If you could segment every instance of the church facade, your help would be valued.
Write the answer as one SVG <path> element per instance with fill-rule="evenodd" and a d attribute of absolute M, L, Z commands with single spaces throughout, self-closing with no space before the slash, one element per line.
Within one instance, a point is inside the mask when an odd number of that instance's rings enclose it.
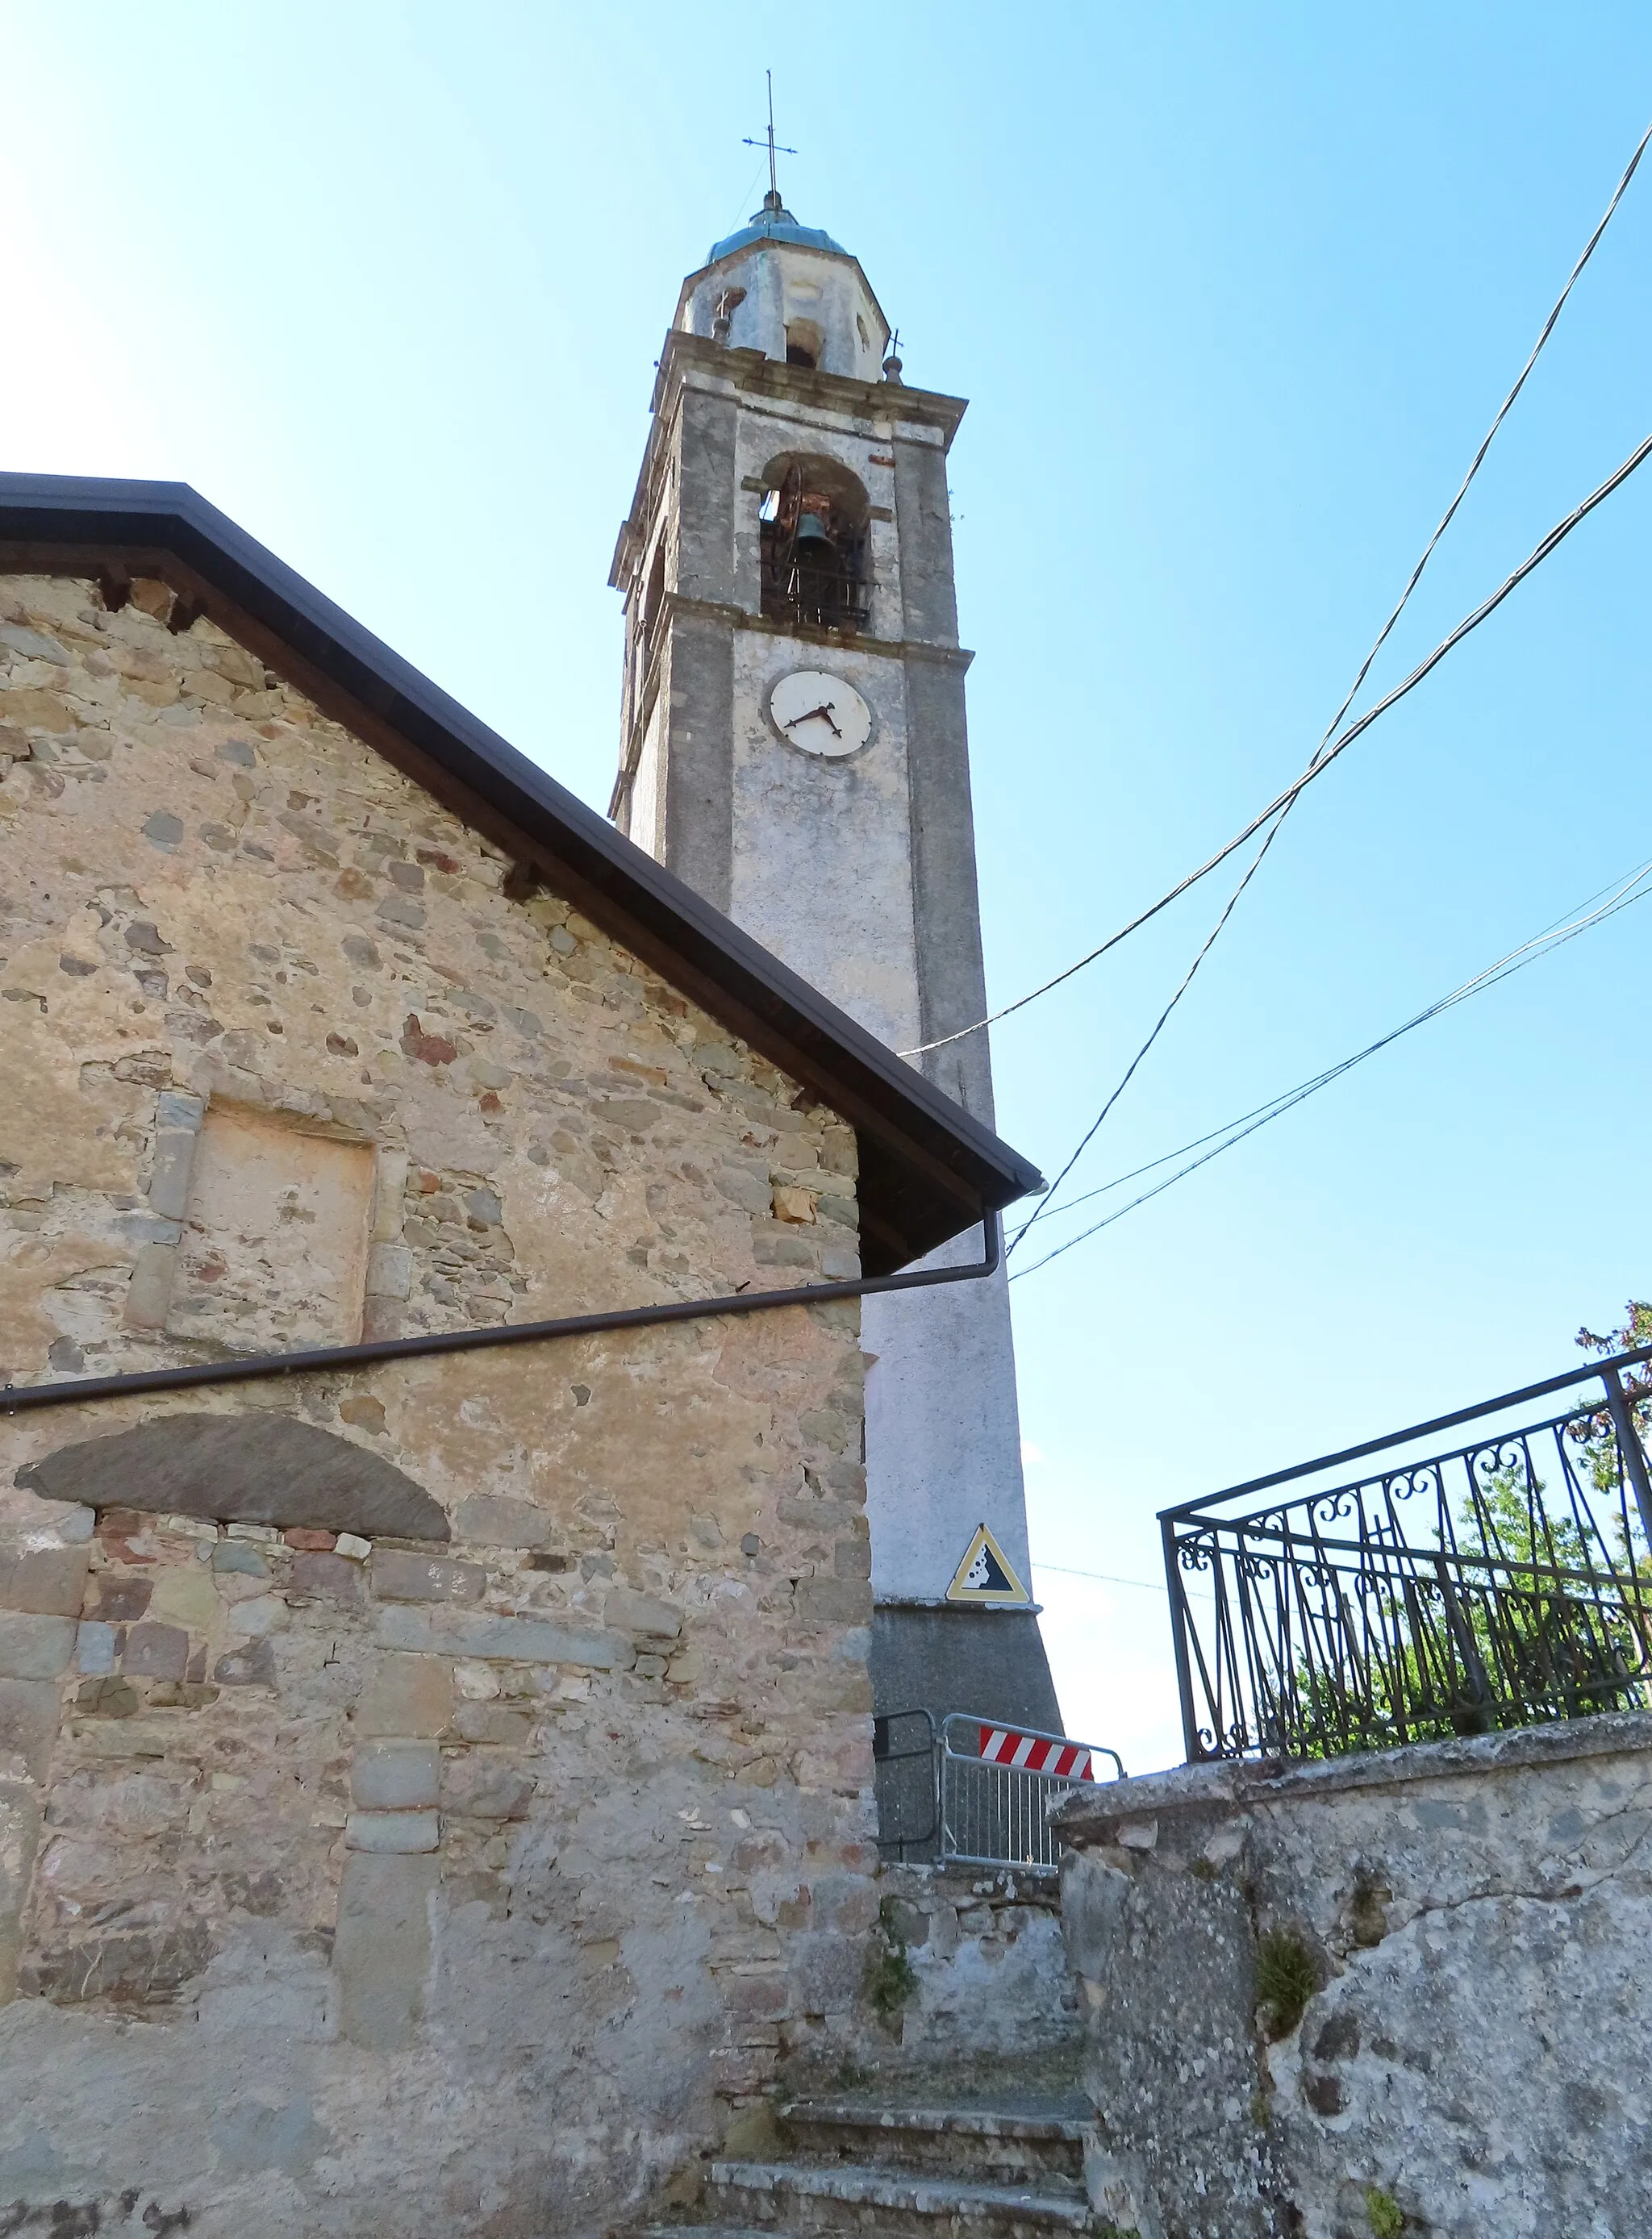
<path fill-rule="evenodd" d="M 7 2229 L 278 2235 L 596 2232 L 634 2213 L 747 2121 L 776 2080 L 864 2056 L 863 1978 L 877 1921 L 861 1297 L 941 1302 L 980 1287 L 997 1218 L 1037 1177 L 982 1123 L 706 900 L 560 788 L 185 489 L 0 476 L 0 2221 Z"/>
<path fill-rule="evenodd" d="M 762 209 L 685 281 L 659 363 L 649 443 L 612 569 L 628 617 L 619 765 L 611 811 L 629 837 L 804 975 L 984 1125 L 994 1116 L 986 1015 L 964 694 L 970 655 L 959 643 L 946 461 L 964 402 L 904 384 L 888 322 L 858 262 L 823 231 L 798 224 L 772 189 Z M 869 1299 L 863 1319 L 876 1710 L 970 1711 L 1058 1731 L 1059 1714 L 1032 1601 L 1007 1279 L 991 1280 L 923 1299 Z"/>

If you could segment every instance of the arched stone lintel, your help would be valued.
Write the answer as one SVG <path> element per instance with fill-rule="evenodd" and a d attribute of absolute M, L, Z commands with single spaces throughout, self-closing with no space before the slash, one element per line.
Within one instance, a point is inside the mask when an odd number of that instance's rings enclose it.
<path fill-rule="evenodd" d="M 438 1502 L 404 1473 L 370 1452 L 292 1417 L 259 1413 L 177 1415 L 67 1446 L 18 1471 L 15 1483 L 49 1499 L 77 1502 L 99 1510 L 116 1506 L 212 1520 L 443 1542 L 451 1538 L 448 1518 Z"/>

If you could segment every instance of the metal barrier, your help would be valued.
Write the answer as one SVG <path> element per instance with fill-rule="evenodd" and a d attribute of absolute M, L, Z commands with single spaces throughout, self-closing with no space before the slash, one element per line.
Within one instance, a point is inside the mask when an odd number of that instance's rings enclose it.
<path fill-rule="evenodd" d="M 915 1709 L 876 1716 L 874 1720 L 874 1782 L 878 1816 L 878 1847 L 881 1854 L 903 1863 L 929 1862 L 938 1857 L 937 1742 L 934 1718 L 927 1710 Z"/>
<path fill-rule="evenodd" d="M 874 1719 L 874 1769 L 881 1853 L 903 1863 L 957 1862 L 1046 1873 L 1058 1870 L 1060 1844 L 1047 1824 L 1049 1810 L 1076 1786 L 1096 1779 L 1096 1759 L 1110 1758 L 1117 1777 L 1123 1777 L 1123 1764 L 1115 1751 L 962 1711 L 946 1715 L 939 1734 L 929 1711 L 914 1709 L 880 1715 Z"/>
<path fill-rule="evenodd" d="M 1060 1843 L 1049 1824 L 1049 1810 L 1077 1785 L 1094 1780 L 1096 1758 L 1110 1757 L 1119 1778 L 1124 1771 L 1117 1752 L 964 1712 L 952 1712 L 944 1718 L 936 1759 L 942 1859 L 1050 1874 L 1060 1867 Z"/>
<path fill-rule="evenodd" d="M 1162 1514 L 1187 1757 L 1314 1758 L 1644 1705 L 1652 1697 L 1652 1478 L 1641 1440 L 1652 1418 L 1652 1348 L 1639 1349 Z M 1534 1399 L 1573 1394 L 1564 1412 L 1532 1423 L 1493 1423 L 1467 1445 L 1416 1458 L 1400 1451 L 1440 1430 L 1499 1416 Z M 1371 1454 L 1388 1457 L 1362 1478 L 1310 1491 L 1302 1482 Z M 1233 1512 L 1236 1498 L 1269 1491 L 1268 1505 Z"/>

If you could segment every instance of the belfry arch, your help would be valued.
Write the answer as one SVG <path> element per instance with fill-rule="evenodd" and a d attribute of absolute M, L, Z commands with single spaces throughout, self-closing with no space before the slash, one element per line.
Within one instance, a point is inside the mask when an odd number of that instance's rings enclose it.
<path fill-rule="evenodd" d="M 760 478 L 763 486 L 759 502 L 762 614 L 770 621 L 845 629 L 863 628 L 869 612 L 871 588 L 868 532 L 871 509 L 866 488 L 849 468 L 826 455 L 787 451 L 770 461 Z"/>

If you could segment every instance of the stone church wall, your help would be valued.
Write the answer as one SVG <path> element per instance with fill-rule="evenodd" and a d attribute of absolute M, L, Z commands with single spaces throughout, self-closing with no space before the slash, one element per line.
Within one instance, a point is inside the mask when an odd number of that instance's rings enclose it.
<path fill-rule="evenodd" d="M 1627 2239 L 1652 2229 L 1652 1714 L 1635 1711 L 1294 1768 L 1209 1765 L 1102 1787 L 1062 1808 L 1063 1833 L 1083 1846 L 1063 1875 L 1063 1926 L 1089 2019 L 1089 2083 L 1099 2124 L 1091 2196 L 1102 2216 L 1149 2239 Z"/>
<path fill-rule="evenodd" d="M 822 2064 L 863 2041 L 857 1997 L 875 1921 L 861 1359 L 854 1307 L 829 1306 L 34 1412 L 0 1422 L 0 2229 L 247 2234 L 535 2234 L 603 2229 L 707 2149 L 789 2063 Z M 856 1272 L 854 1135 L 551 894 L 506 899 L 504 858 L 205 621 L 173 634 L 170 594 L 151 582 L 111 614 L 90 583 L 0 578 L 0 1349 L 13 1383 L 543 1316 Z"/>

